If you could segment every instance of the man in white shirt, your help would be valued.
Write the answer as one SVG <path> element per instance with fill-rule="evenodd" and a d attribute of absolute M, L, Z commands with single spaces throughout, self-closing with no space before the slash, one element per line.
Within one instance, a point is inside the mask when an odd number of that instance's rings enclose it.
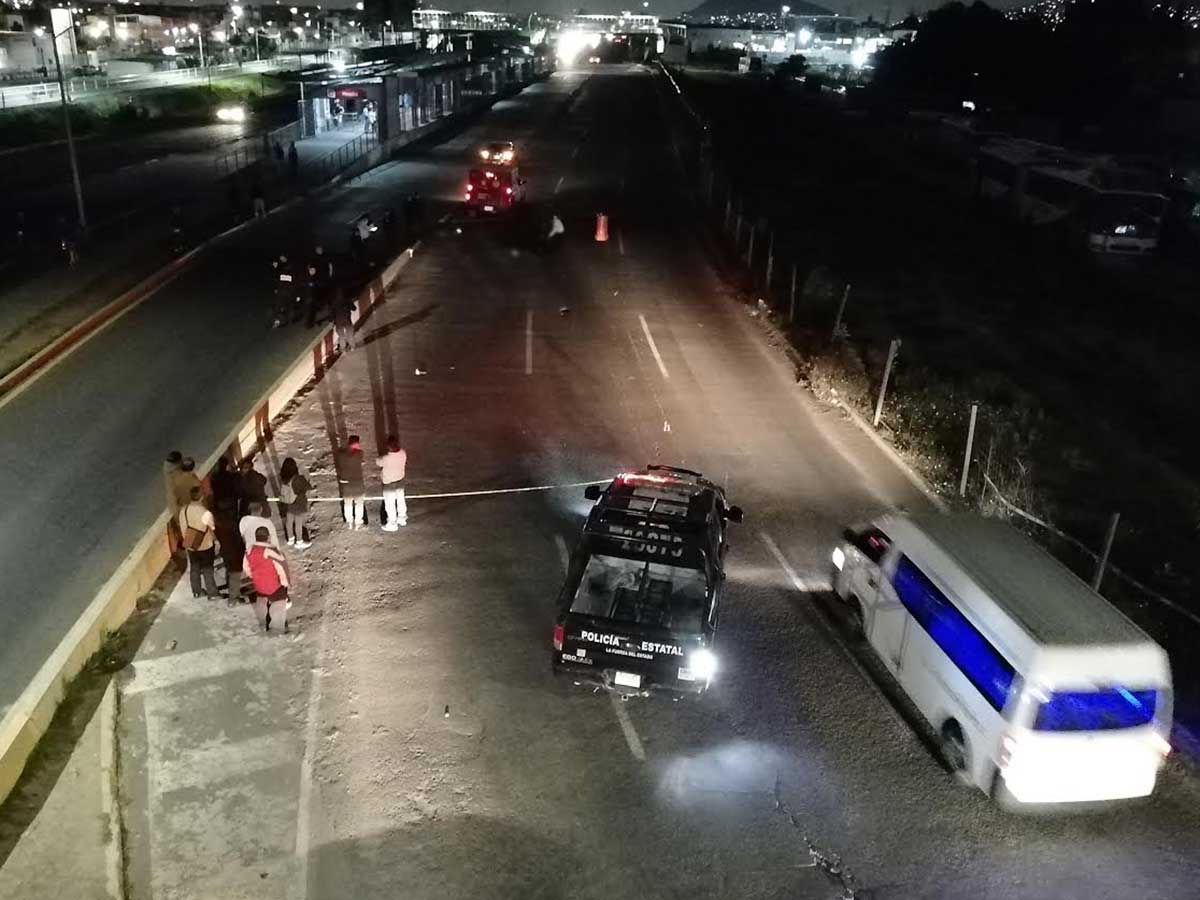
<path fill-rule="evenodd" d="M 376 460 L 381 471 L 384 505 L 387 521 L 382 527 L 387 531 L 397 531 L 399 527 L 407 526 L 407 510 L 404 483 L 406 473 L 407 455 L 395 435 L 388 437 L 386 444 L 387 452 Z"/>
<path fill-rule="evenodd" d="M 238 529 L 244 545 L 248 548 L 254 545 L 256 532 L 259 527 L 267 527 L 269 534 L 269 544 L 276 549 L 280 549 L 276 528 L 272 520 L 266 515 L 267 509 L 263 503 L 256 501 L 249 505 L 247 514 L 240 519 Z"/>

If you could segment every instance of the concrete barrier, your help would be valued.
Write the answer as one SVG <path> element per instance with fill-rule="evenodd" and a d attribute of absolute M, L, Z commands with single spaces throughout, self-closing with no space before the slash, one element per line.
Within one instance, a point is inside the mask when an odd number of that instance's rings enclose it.
<path fill-rule="evenodd" d="M 166 532 L 169 513 L 165 508 L 118 567 L 0 722 L 0 803 L 9 795 L 49 725 L 71 681 L 101 647 L 109 634 L 119 628 L 136 609 L 137 602 L 164 572 L 171 558 Z M 304 387 L 321 377 L 335 360 L 333 327 L 326 327 L 313 339 L 206 460 L 201 470 L 209 473 L 225 452 L 238 459 L 251 456 L 263 448 L 270 437 L 271 422 Z M 363 288 L 356 300 L 354 323 L 359 327 L 411 259 L 419 244 L 404 251 Z"/>

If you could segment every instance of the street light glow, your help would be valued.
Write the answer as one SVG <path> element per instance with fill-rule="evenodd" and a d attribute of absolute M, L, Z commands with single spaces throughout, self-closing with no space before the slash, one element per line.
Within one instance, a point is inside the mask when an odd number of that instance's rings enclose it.
<path fill-rule="evenodd" d="M 238 5 L 232 5 L 231 8 L 231 13 L 235 19 L 240 18 L 243 14 L 243 8 Z"/>

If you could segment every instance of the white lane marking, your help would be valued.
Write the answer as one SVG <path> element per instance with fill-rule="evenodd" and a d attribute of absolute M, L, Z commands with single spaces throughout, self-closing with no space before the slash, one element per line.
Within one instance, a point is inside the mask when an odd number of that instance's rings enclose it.
<path fill-rule="evenodd" d="M 573 150 L 571 155 L 574 160 L 578 155 L 581 148 L 578 144 Z"/>
<path fill-rule="evenodd" d="M 661 373 L 664 379 L 669 379 L 669 374 L 651 333 L 644 315 L 639 314 L 638 318 L 654 358 Z"/>
<path fill-rule="evenodd" d="M 563 184 L 565 176 L 561 176 L 558 180 L 554 189 L 554 193 L 557 194 L 560 190 Z"/>
<path fill-rule="evenodd" d="M 781 550 L 773 539 L 765 532 L 759 532 L 760 538 L 798 592 L 809 593 L 816 589 L 817 585 L 810 584 L 801 578 L 784 556 Z"/>
<path fill-rule="evenodd" d="M 856 411 L 847 404 L 838 402 L 839 407 L 845 411 L 850 419 L 894 464 L 917 490 L 923 494 L 939 512 L 947 512 L 948 508 L 945 503 L 928 484 L 889 443 L 884 440 Z"/>
<path fill-rule="evenodd" d="M 246 777 L 266 770 L 294 765 L 280 749 L 291 745 L 295 738 L 291 731 L 279 731 L 239 741 L 229 741 L 182 752 L 160 760 L 156 786 L 160 796 L 189 787 L 209 787 L 219 783 Z"/>
<path fill-rule="evenodd" d="M 643 746 L 625 707 L 625 701 L 621 699 L 614 693 L 610 693 L 610 697 L 617 718 L 631 753 L 636 760 L 645 762 L 646 756 Z"/>
<path fill-rule="evenodd" d="M 532 375 L 533 371 L 533 312 L 530 308 L 526 313 L 525 370 L 525 375 Z"/>
<path fill-rule="evenodd" d="M 569 568 L 569 551 L 565 539 L 559 534 L 555 534 L 554 539 L 556 547 L 564 572 Z"/>
<path fill-rule="evenodd" d="M 219 677 L 241 671 L 250 672 L 253 668 L 240 648 L 230 649 L 226 644 L 207 648 L 133 662 L 133 678 L 121 689 L 124 696 L 131 696 L 148 691 L 172 687 L 204 679 Z"/>
<path fill-rule="evenodd" d="M 623 240 L 623 235 L 622 231 L 618 229 L 617 234 L 617 242 L 618 244 L 619 252 L 623 257 L 625 254 L 625 248 Z"/>
<path fill-rule="evenodd" d="M 858 660 L 853 653 L 842 641 L 819 611 L 812 617 L 859 674 L 870 689 L 874 692 L 893 719 L 905 730 L 911 732 L 912 728 L 896 708 L 892 701 L 879 686 L 875 679 Z M 829 584 L 808 583 L 801 579 L 783 555 L 775 541 L 765 532 L 759 532 L 760 537 L 768 550 L 774 557 L 797 591 L 807 594 L 820 590 L 829 590 Z"/>

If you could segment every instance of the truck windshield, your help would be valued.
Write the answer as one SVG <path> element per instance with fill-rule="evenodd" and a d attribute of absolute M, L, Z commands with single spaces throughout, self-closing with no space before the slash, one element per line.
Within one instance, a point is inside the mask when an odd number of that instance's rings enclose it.
<path fill-rule="evenodd" d="M 1098 731 L 1131 728 L 1145 725 L 1153 721 L 1159 693 L 1154 690 L 1131 690 L 1115 687 L 1091 691 L 1053 692 L 1039 708 L 1033 729 L 1040 731 Z"/>
<path fill-rule="evenodd" d="M 608 555 L 591 555 L 589 559 L 571 606 L 571 612 L 628 623 L 668 629 L 675 632 L 698 633 L 702 630 L 707 594 L 706 578 L 703 571 Z"/>

